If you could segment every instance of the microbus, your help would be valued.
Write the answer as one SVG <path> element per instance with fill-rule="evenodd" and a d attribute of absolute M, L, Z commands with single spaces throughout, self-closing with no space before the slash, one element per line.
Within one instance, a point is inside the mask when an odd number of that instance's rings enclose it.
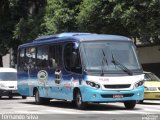
<path fill-rule="evenodd" d="M 144 94 L 144 88 L 143 84 L 144 76 L 143 71 L 138 59 L 135 46 L 133 42 L 128 38 L 123 36 L 113 35 L 100 34 L 86 33 L 63 33 L 59 34 L 39 37 L 31 42 L 18 46 L 18 64 L 17 68 L 18 72 L 18 90 L 21 95 L 26 96 L 35 96 L 35 104 L 41 104 L 50 102 L 51 99 L 58 99 L 68 101 L 70 101 L 76 105 L 78 109 L 85 109 L 88 103 L 96 103 L 119 102 L 123 102 L 126 109 L 134 109 L 137 100 L 143 100 Z"/>
<path fill-rule="evenodd" d="M 14 96 L 19 96 L 19 94 L 17 90 L 17 70 L 13 68 L 5 68 L 1 67 L 0 70 L 0 98 L 3 96 L 8 96 L 10 99 Z M 25 99 L 25 97 L 21 97 L 24 99 Z"/>

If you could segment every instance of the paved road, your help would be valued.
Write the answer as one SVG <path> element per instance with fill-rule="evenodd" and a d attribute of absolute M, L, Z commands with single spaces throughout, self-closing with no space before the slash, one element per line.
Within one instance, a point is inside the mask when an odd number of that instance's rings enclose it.
<path fill-rule="evenodd" d="M 144 104 L 137 104 L 136 108 L 133 110 L 126 110 L 123 104 L 121 103 L 116 103 L 96 104 L 91 104 L 89 105 L 87 110 L 77 110 L 71 103 L 62 101 L 58 101 L 52 100 L 50 104 L 48 105 L 35 105 L 34 102 L 34 98 L 30 97 L 29 97 L 25 100 L 24 100 L 19 97 L 15 97 L 17 98 L 9 99 L 4 97 L 0 99 L 0 115 L 1 113 L 0 119 L 10 119 L 6 117 L 8 116 L 6 115 L 13 114 L 26 114 L 30 116 L 25 116 L 25 118 L 30 119 L 36 119 L 37 116 L 33 116 L 38 114 L 39 119 L 37 120 L 40 120 L 40 118 L 44 120 L 49 120 L 50 118 L 54 118 L 54 120 L 58 119 L 67 120 L 75 119 L 76 116 L 76 120 L 86 119 L 87 120 L 91 119 L 100 120 L 131 120 L 129 119 L 138 120 L 151 120 L 149 119 L 142 119 L 145 118 L 157 118 L 153 120 L 160 120 L 160 100 L 153 101 L 149 101 L 149 100 L 144 101 Z"/>

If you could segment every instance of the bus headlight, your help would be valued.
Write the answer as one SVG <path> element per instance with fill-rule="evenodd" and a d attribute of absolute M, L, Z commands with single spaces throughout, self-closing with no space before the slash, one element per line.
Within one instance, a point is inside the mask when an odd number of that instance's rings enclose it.
<path fill-rule="evenodd" d="M 99 89 L 100 87 L 100 85 L 94 82 L 88 81 L 86 81 L 86 84 L 92 87 Z"/>
<path fill-rule="evenodd" d="M 5 88 L 7 87 L 3 84 L 0 84 L 0 88 Z"/>
<path fill-rule="evenodd" d="M 144 90 L 147 91 L 149 91 L 149 88 L 145 86 L 144 85 Z"/>
<path fill-rule="evenodd" d="M 144 81 L 140 81 L 136 83 L 135 86 L 136 88 L 142 86 L 144 83 Z"/>

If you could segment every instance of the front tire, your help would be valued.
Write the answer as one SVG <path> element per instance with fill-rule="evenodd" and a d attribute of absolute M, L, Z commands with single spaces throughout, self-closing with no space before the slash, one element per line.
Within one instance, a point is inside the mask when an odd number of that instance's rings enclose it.
<path fill-rule="evenodd" d="M 22 96 L 22 99 L 27 99 L 27 97 L 26 96 Z"/>
<path fill-rule="evenodd" d="M 9 99 L 12 99 L 13 97 L 14 96 L 9 96 Z"/>
<path fill-rule="evenodd" d="M 78 90 L 75 95 L 75 101 L 74 101 L 76 105 L 77 108 L 83 110 L 81 109 L 86 109 L 87 105 L 87 102 L 83 102 L 82 97 L 82 96 L 79 90 Z"/>
<path fill-rule="evenodd" d="M 35 95 L 35 103 L 38 105 L 43 104 L 47 104 L 51 101 L 49 100 L 51 99 L 45 98 L 40 97 L 39 92 L 40 91 L 36 90 Z"/>
<path fill-rule="evenodd" d="M 124 104 L 126 109 L 134 109 L 136 104 L 136 101 L 134 100 L 132 101 L 125 101 Z"/>
<path fill-rule="evenodd" d="M 143 100 L 140 100 L 136 102 L 139 104 L 143 104 Z"/>

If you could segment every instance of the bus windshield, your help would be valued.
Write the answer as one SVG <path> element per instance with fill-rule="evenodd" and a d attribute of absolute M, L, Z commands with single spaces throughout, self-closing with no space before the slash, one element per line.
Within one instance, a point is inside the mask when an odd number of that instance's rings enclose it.
<path fill-rule="evenodd" d="M 82 53 L 84 61 L 85 66 L 87 71 L 97 71 L 103 74 L 104 73 L 115 73 L 124 72 L 130 75 L 132 75 L 132 72 L 136 70 L 140 70 L 141 68 L 138 61 L 136 53 L 134 44 L 132 42 L 126 41 L 92 41 L 90 42 L 83 42 L 82 45 Z"/>
<path fill-rule="evenodd" d="M 16 81 L 17 80 L 17 76 L 16 72 L 0 72 L 0 81 Z"/>

